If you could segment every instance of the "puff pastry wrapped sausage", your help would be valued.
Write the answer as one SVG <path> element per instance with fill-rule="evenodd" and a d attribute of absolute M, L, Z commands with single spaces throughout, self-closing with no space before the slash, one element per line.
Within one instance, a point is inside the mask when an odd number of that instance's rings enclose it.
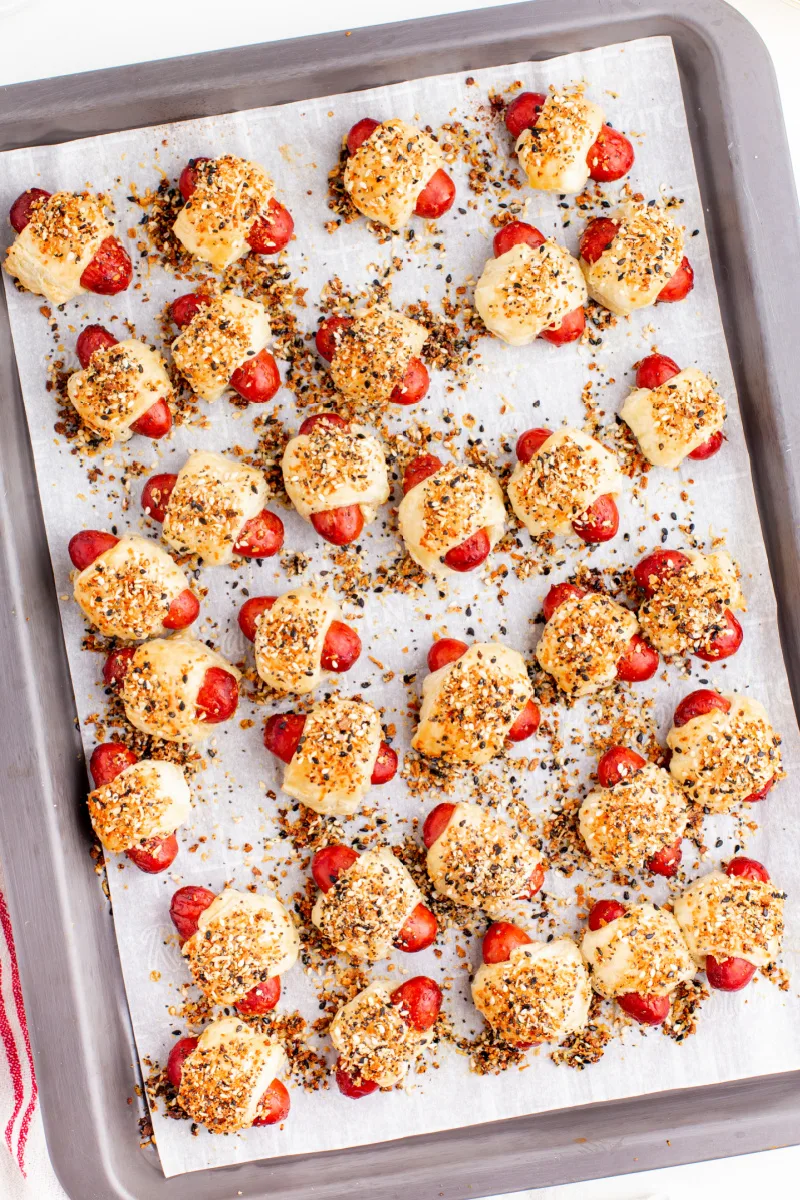
<path fill-rule="evenodd" d="M 87 291 L 105 295 L 117 294 L 129 287 L 133 272 L 130 258 L 105 214 L 106 198 L 89 192 L 77 193 L 61 191 L 52 194 L 42 189 L 34 188 L 22 193 L 11 207 L 9 218 L 17 236 L 6 252 L 5 269 L 23 287 L 34 294 L 43 296 L 53 304 L 60 305 Z"/>
<path fill-rule="evenodd" d="M 211 451 L 197 451 L 192 454 L 177 475 L 166 473 L 151 476 L 143 490 L 141 500 L 143 509 L 150 518 L 162 524 L 164 540 L 180 554 L 196 553 L 207 566 L 228 565 L 236 555 L 248 558 L 270 557 L 278 552 L 283 544 L 284 528 L 280 518 L 263 507 L 269 491 L 262 471 Z"/>
<path fill-rule="evenodd" d="M 496 479 L 483 469 L 453 463 L 444 465 L 436 455 L 424 454 L 416 457 L 406 467 L 403 480 L 404 496 L 398 510 L 399 528 L 409 555 L 425 570 L 435 575 L 445 576 L 474 570 L 483 563 L 504 532 L 506 519 L 502 491 Z"/>
<path fill-rule="evenodd" d="M 391 229 L 399 229 L 408 224 L 414 214 L 431 219 L 441 216 L 451 207 L 455 196 L 455 189 L 451 179 L 443 169 L 443 156 L 438 144 L 432 137 L 399 119 L 391 119 L 381 123 L 365 117 L 350 129 L 346 141 L 348 156 L 343 181 L 345 189 L 357 210 L 370 219 Z"/>
<path fill-rule="evenodd" d="M 344 673 L 352 667 L 360 655 L 361 643 L 357 632 L 342 621 L 343 613 L 330 594 L 306 586 L 289 591 L 278 597 L 250 597 L 240 610 L 238 621 L 243 633 L 254 645 L 256 668 L 260 679 L 280 693 L 306 694 L 313 691 L 329 672 Z"/>
<path fill-rule="evenodd" d="M 674 302 L 684 299 L 693 288 L 693 271 L 684 253 L 684 234 L 666 211 L 655 204 L 646 205 L 632 201 L 621 206 L 613 218 L 599 218 L 589 223 L 581 239 L 580 262 L 590 297 L 616 315 L 624 316 L 655 303 Z"/>
<path fill-rule="evenodd" d="M 429 381 L 428 369 L 419 357 L 428 335 L 424 326 L 385 305 L 377 305 L 358 312 L 352 317 L 329 317 L 321 325 L 316 334 L 317 351 L 330 365 L 331 377 L 337 390 L 349 400 L 361 404 L 391 402 L 407 405 L 419 402 L 428 391 Z"/>
<path fill-rule="evenodd" d="M 673 360 L 663 355 L 655 354 L 646 357 L 638 364 L 635 389 L 626 399 L 620 414 L 638 441 L 642 454 L 653 466 L 676 467 L 685 459 L 705 460 L 718 452 L 722 445 L 726 406 L 711 380 L 696 368 L 680 369 Z"/>
<path fill-rule="evenodd" d="M 679 551 L 659 549 L 644 557 L 635 567 L 634 576 L 645 597 L 639 608 L 638 618 L 644 635 L 665 656 L 693 654 L 706 661 L 716 661 L 729 657 L 738 650 L 743 639 L 743 631 L 733 611 L 747 608 L 739 582 L 739 568 L 725 551 L 719 551 L 707 555 L 695 550 Z"/>
<path fill-rule="evenodd" d="M 67 395 L 86 428 L 93 434 L 111 443 L 127 441 L 134 433 L 157 439 L 167 435 L 173 422 L 169 404 L 174 394 L 164 361 L 158 352 L 132 337 L 120 342 L 103 326 L 93 325 L 85 328 L 77 340 L 76 349 L 82 369 L 72 374 L 67 381 Z"/>
<path fill-rule="evenodd" d="M 170 1082 L 177 1092 L 177 1102 L 190 1118 L 212 1133 L 229 1134 L 255 1126 L 272 1125 L 284 1121 L 290 1110 L 290 1096 L 278 1076 L 289 1066 L 286 1053 L 278 1043 L 252 1029 L 237 1017 L 226 1017 L 211 1022 L 198 1037 L 184 1037 L 174 1044 L 169 1056 L 166 1072 Z"/>

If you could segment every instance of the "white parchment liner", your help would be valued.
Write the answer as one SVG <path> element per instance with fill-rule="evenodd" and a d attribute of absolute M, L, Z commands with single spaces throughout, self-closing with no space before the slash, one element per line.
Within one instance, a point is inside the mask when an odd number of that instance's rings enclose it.
<path fill-rule="evenodd" d="M 27 186 L 105 190 L 114 194 L 119 231 L 136 225 L 142 212 L 126 199 L 131 183 L 155 187 L 162 171 L 174 180 L 189 156 L 233 152 L 263 163 L 295 218 L 297 237 L 287 252 L 290 268 L 308 290 L 304 328 L 315 328 L 319 290 L 334 273 L 354 292 L 380 276 L 393 253 L 407 260 L 392 286 L 395 304 L 426 298 L 437 305 L 448 273 L 458 282 L 479 275 L 491 245 L 491 197 L 469 193 L 463 163 L 450 168 L 458 189 L 456 207 L 439 222 L 441 236 L 433 239 L 418 220 L 413 247 L 399 238 L 380 246 L 361 220 L 328 234 L 327 179 L 344 131 L 363 115 L 397 116 L 434 127 L 472 113 L 491 87 L 500 90 L 518 78 L 535 91 L 585 78 L 615 127 L 640 133 L 631 183 L 648 197 L 677 194 L 686 201 L 676 215 L 685 225 L 697 285 L 686 302 L 640 312 L 607 333 L 600 349 L 533 345 L 519 350 L 483 338 L 483 366 L 467 392 L 444 392 L 451 378 L 435 371 L 425 408 L 434 427 L 442 410 L 479 417 L 484 427 L 461 433 L 498 443 L 533 425 L 584 422 L 580 395 L 593 359 L 606 368 L 605 406 L 610 426 L 632 382 L 631 365 L 655 343 L 683 366 L 697 365 L 716 378 L 729 404 L 726 445 L 717 458 L 672 472 L 653 471 L 643 507 L 623 497 L 622 528 L 632 533 L 594 551 L 589 561 L 598 566 L 632 563 L 635 545 L 657 545 L 664 525 L 672 547 L 682 544 L 676 525 L 688 512 L 679 495 L 687 480 L 699 536 L 722 536 L 742 567 L 748 604 L 743 649 L 723 667 L 696 664 L 691 682 L 676 670 L 639 687 L 641 697 L 654 696 L 663 735 L 676 702 L 703 678 L 724 690 L 737 688 L 765 701 L 783 740 L 788 778 L 756 812 L 764 827 L 747 847 L 789 892 L 785 962 L 791 970 L 797 957 L 799 859 L 794 850 L 792 769 L 798 758 L 797 731 L 779 646 L 774 602 L 718 306 L 675 61 L 669 38 L 654 38 L 553 60 L 473 72 L 430 79 L 331 98 L 3 154 L 1 211 Z M 526 1069 L 488 1078 L 469 1074 L 468 1059 L 449 1049 L 411 1091 L 376 1095 L 355 1105 L 333 1089 L 310 1094 L 292 1087 L 292 1111 L 284 1129 L 262 1128 L 231 1137 L 191 1136 L 189 1123 L 153 1118 L 163 1170 L 168 1175 L 257 1158 L 321 1151 L 573 1105 L 800 1068 L 800 1005 L 795 984 L 787 993 L 761 980 L 739 995 L 715 994 L 703 1008 L 699 1034 L 683 1044 L 635 1028 L 610 1046 L 601 1063 L 581 1073 L 553 1066 L 545 1051 L 528 1055 Z M 181 882 L 248 885 L 254 867 L 282 875 L 281 895 L 287 901 L 302 881 L 287 842 L 262 847 L 274 835 L 278 770 L 261 745 L 261 719 L 290 703 L 263 709 L 242 702 L 237 719 L 209 742 L 218 753 L 200 778 L 192 825 L 180 831 L 181 854 L 167 874 L 152 878 L 111 857 L 108 872 L 127 993 L 140 1057 L 163 1062 L 180 1024 L 167 1011 L 187 977 L 168 919 L 169 897 Z M 54 431 L 54 401 L 45 389 L 47 357 L 56 345 L 35 297 L 18 292 L 3 274 L 80 720 L 104 706 L 99 657 L 79 650 L 85 624 L 71 598 L 67 541 L 81 527 L 125 526 L 113 463 L 138 458 L 158 470 L 177 470 L 190 448 L 253 447 L 252 416 L 221 401 L 209 409 L 211 430 L 177 429 L 163 449 L 138 438 L 107 457 L 99 497 L 91 494 L 82 460 Z M 529 656 L 542 627 L 530 624 L 551 582 L 568 574 L 588 551 L 573 539 L 564 544 L 563 567 L 521 583 L 509 572 L 505 605 L 474 575 L 456 581 L 446 602 L 429 586 L 425 601 L 392 593 L 369 595 L 358 627 L 366 652 L 341 686 L 385 707 L 402 758 L 411 735 L 403 673 L 416 673 L 419 687 L 433 630 L 489 638 L 505 627 L 505 639 Z M 157 343 L 157 314 L 165 301 L 189 289 L 159 270 L 141 288 L 113 298 L 82 296 L 57 314 L 61 342 L 71 363 L 75 338 L 82 325 L 118 314 Z M 198 628 L 234 661 L 244 656 L 232 581 L 258 595 L 289 587 L 277 559 L 235 570 L 204 570 L 200 581 L 210 589 Z M 463 943 L 474 968 L 480 948 L 451 932 L 439 940 L 445 954 L 395 955 L 397 973 L 456 977 L 445 1001 L 459 1026 L 477 1031 L 481 1022 L 467 1001 L 468 975 L 454 948 Z M 557 198 L 525 189 L 528 219 L 576 250 L 582 220 L 563 230 Z M 295 513 L 283 514 L 288 548 L 311 554 L 313 574 L 330 564 L 329 552 Z M 282 1006 L 315 1019 L 319 1012 L 313 984 L 298 967 L 284 977 Z M 430 806 L 409 797 L 400 779 L 370 797 L 388 816 L 422 816 Z M 708 869 L 732 854 L 732 820 L 707 817 Z M 547 772 L 526 775 L 526 799 L 535 814 L 548 811 Z M 376 524 L 364 541 L 375 561 L 388 556 L 395 538 Z M 583 875 L 567 880 L 551 871 L 546 886 L 553 895 L 570 898 Z M 561 715 L 565 740 L 585 723 L 585 706 Z M 279 393 L 289 429 L 297 429 L 292 393 Z M 396 672 L 387 684 L 368 654 Z M 138 484 L 128 520 L 138 524 Z M 578 931 L 566 907 L 562 931 Z M 542 741 L 517 753 L 547 753 Z M 203 834 L 208 839 L 195 855 L 186 852 Z M 91 726 L 84 726 L 87 756 L 93 747 Z M 416 414 L 400 409 L 398 429 Z M 666 883 L 660 880 L 651 895 L 666 897 Z M 253 716 L 256 725 L 242 730 L 237 720 Z M 447 608 L 472 603 L 471 616 Z M 408 824 L 395 826 L 395 841 L 408 833 Z"/>

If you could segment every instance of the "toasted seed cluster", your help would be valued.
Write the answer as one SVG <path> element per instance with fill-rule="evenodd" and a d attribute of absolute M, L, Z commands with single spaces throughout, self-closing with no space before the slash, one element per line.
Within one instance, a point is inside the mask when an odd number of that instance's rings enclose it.
<path fill-rule="evenodd" d="M 337 1013 L 330 1030 L 331 1040 L 339 1052 L 344 1070 L 357 1082 L 377 1082 L 382 1086 L 390 1086 L 404 1076 L 419 1047 L 421 1038 L 405 1021 L 400 1007 L 390 1002 L 388 989 L 373 984 Z"/>
<path fill-rule="evenodd" d="M 418 356 L 427 337 L 427 332 L 422 326 L 385 306 L 378 306 L 356 315 L 352 324 L 341 329 L 337 341 L 336 351 L 330 367 L 332 379 L 338 391 L 352 400 L 366 402 L 387 400 L 396 386 L 401 384 L 412 357 Z"/>
<path fill-rule="evenodd" d="M 773 729 L 762 706 L 749 698 L 729 696 L 730 708 L 726 713 L 718 709 L 693 719 L 681 727 L 673 727 L 668 734 L 667 743 L 672 752 L 670 771 L 680 785 L 694 802 L 711 812 L 725 812 L 759 791 L 770 781 L 784 777 L 780 751 L 781 738 Z"/>
<path fill-rule="evenodd" d="M 428 872 L 437 891 L 458 903 L 481 909 L 492 915 L 530 893 L 531 876 L 543 862 L 540 853 L 521 833 L 487 811 L 471 804 L 458 804 L 445 830 L 428 850 L 427 861 Z"/>
<path fill-rule="evenodd" d="M 114 780 L 90 792 L 87 801 L 91 821 L 104 847 L 114 853 L 120 853 L 151 837 L 174 800 L 159 785 L 159 776 L 149 762 L 139 762 L 122 771 Z"/>
<path fill-rule="evenodd" d="M 641 604 L 638 615 L 643 632 L 649 641 L 664 654 L 690 654 L 709 645 L 717 635 L 727 628 L 727 611 L 743 606 L 737 575 L 727 555 L 717 554 L 706 556 L 690 551 L 687 556 L 690 560 L 680 571 L 656 582 L 656 591 Z"/>
<path fill-rule="evenodd" d="M 579 598 L 570 595 L 556 610 L 546 625 L 537 648 L 537 657 L 542 668 L 554 677 L 559 687 L 568 695 L 576 697 L 598 691 L 614 682 L 617 677 L 617 664 L 638 629 L 637 620 L 632 613 L 604 594 L 590 592 Z"/>
<path fill-rule="evenodd" d="M 685 796 L 666 771 L 652 763 L 647 764 L 615 785 L 594 790 L 585 798 L 580 811 L 580 827 L 593 861 L 599 866 L 612 870 L 633 872 L 641 869 L 646 862 L 661 850 L 671 847 L 683 835 L 687 822 L 688 808 Z"/>
<path fill-rule="evenodd" d="M 225 156 L 196 163 L 195 170 L 196 188 L 185 207 L 192 217 L 193 225 L 200 235 L 214 235 L 231 228 L 247 232 L 256 218 L 265 215 L 274 193 L 274 185 L 268 174 L 257 164 L 232 155 Z"/>
<path fill-rule="evenodd" d="M 671 913 L 650 904 L 631 905 L 624 914 L 598 931 L 589 931 L 584 935 L 582 950 L 587 963 L 594 990 L 609 999 L 632 992 L 642 995 L 667 995 L 680 983 L 693 976 L 695 969 L 680 928 Z"/>
<path fill-rule="evenodd" d="M 693 954 L 702 966 L 708 953 L 720 962 L 730 957 L 743 958 L 757 966 L 765 967 L 775 960 L 780 952 L 784 929 L 783 911 L 785 894 L 770 881 L 752 880 L 718 871 L 714 871 L 694 882 L 676 902 L 675 913 Z"/>
<path fill-rule="evenodd" d="M 339 949 L 356 959 L 372 961 L 385 957 L 409 916 L 422 900 L 422 895 L 408 871 L 388 849 L 364 853 L 346 870 L 339 875 L 328 892 L 321 892 L 314 907 L 313 920 L 322 933 Z"/>

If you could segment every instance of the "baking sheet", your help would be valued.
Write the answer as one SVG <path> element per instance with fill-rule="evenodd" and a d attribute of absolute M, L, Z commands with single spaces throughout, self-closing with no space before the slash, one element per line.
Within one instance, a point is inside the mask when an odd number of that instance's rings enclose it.
<path fill-rule="evenodd" d="M 592 361 L 606 368 L 608 424 L 627 391 L 630 365 L 656 342 L 683 365 L 698 364 L 715 377 L 730 405 L 727 446 L 717 459 L 677 473 L 652 473 L 644 513 L 632 502 L 621 505 L 624 526 L 633 536 L 592 552 L 591 565 L 629 564 L 683 519 L 687 508 L 679 498 L 688 478 L 698 533 L 723 536 L 743 569 L 748 600 L 744 648 L 724 667 L 693 672 L 727 690 L 736 685 L 767 701 L 775 725 L 783 732 L 786 767 L 797 761 L 796 729 L 778 649 L 774 607 L 715 296 L 670 40 L 657 38 L 538 64 L 526 64 L 453 76 L 325 100 L 5 155 L 4 203 L 27 186 L 93 186 L 114 192 L 120 230 L 133 225 L 141 214 L 125 200 L 131 184 L 155 186 L 156 166 L 174 179 L 189 155 L 230 151 L 263 161 L 295 217 L 298 234 L 287 258 L 308 291 L 303 327 L 314 328 L 319 290 L 334 273 L 357 292 L 396 254 L 409 261 L 393 282 L 393 303 L 440 298 L 449 274 L 455 283 L 478 274 L 490 249 L 492 198 L 468 194 L 463 166 L 452 167 L 459 197 L 434 238 L 418 227 L 413 247 L 399 238 L 380 246 L 359 221 L 328 235 L 327 178 L 343 131 L 367 112 L 439 125 L 474 110 L 490 86 L 500 89 L 518 78 L 537 90 L 585 77 L 615 126 L 643 131 L 631 183 L 650 197 L 662 190 L 685 200 L 679 219 L 697 233 L 688 244 L 698 283 L 686 303 L 639 314 L 606 334 L 602 347 L 558 350 L 540 343 L 518 351 L 483 339 L 482 364 L 466 393 L 447 391 L 452 379 L 434 372 L 425 414 L 435 427 L 437 413 L 474 414 L 485 426 L 462 434 L 501 443 L 533 424 L 582 423 L 580 395 Z M 467 1060 L 447 1049 L 410 1094 L 385 1094 L 352 1110 L 335 1091 L 311 1095 L 292 1089 L 293 1112 L 284 1130 L 260 1129 L 233 1138 L 191 1137 L 188 1124 L 153 1118 L 165 1174 L 236 1161 L 355 1145 L 465 1124 L 463 1095 L 473 1122 L 660 1090 L 792 1069 L 798 1065 L 797 996 L 762 982 L 740 997 L 715 995 L 703 1010 L 700 1034 L 682 1046 L 634 1029 L 583 1075 L 553 1066 L 544 1052 L 530 1056 L 526 1070 L 479 1078 L 468 1074 Z M 279 893 L 287 901 L 300 880 L 284 842 L 265 850 L 263 841 L 275 833 L 277 774 L 260 744 L 260 718 L 291 703 L 239 712 L 257 721 L 253 729 L 227 728 L 213 740 L 219 753 L 203 774 L 193 826 L 181 832 L 182 853 L 166 877 L 149 878 L 112 860 L 109 875 L 126 984 L 140 1056 L 163 1061 L 179 1024 L 168 1012 L 186 978 L 166 914 L 171 891 L 182 882 L 247 885 L 255 865 L 265 876 L 280 868 Z M 10 310 L 71 663 L 81 721 L 104 704 L 98 677 L 101 659 L 79 652 L 84 622 L 69 599 L 67 541 L 78 527 L 122 523 L 117 464 L 134 457 L 160 470 L 176 469 L 190 448 L 253 446 L 252 417 L 221 402 L 209 409 L 210 430 L 178 429 L 163 457 L 140 441 L 108 457 L 98 495 L 92 495 L 81 463 L 53 433 L 54 407 L 44 388 L 44 364 L 54 344 L 34 298 L 16 293 L 7 283 Z M 403 755 L 411 733 L 403 674 L 422 674 L 432 631 L 488 637 L 503 629 L 506 641 L 529 653 L 539 632 L 530 624 L 552 579 L 509 575 L 502 606 L 493 583 L 482 589 L 471 576 L 456 582 L 444 600 L 430 584 L 424 596 L 369 595 L 359 625 L 366 654 L 342 684 L 344 695 L 357 690 L 386 709 L 384 721 L 397 724 L 396 747 Z M 203 571 L 201 584 L 210 587 L 200 631 L 233 661 L 245 655 L 229 583 L 260 593 L 283 590 L 290 582 L 274 560 L 235 572 Z M 64 345 L 71 347 L 82 324 L 116 313 L 156 340 L 156 312 L 187 287 L 158 274 L 137 291 L 109 300 L 82 297 L 57 316 Z M 788 781 L 764 806 L 765 828 L 748 847 L 790 891 L 786 963 L 795 952 Z M 395 956 L 396 970 L 458 979 L 446 1002 L 456 1018 L 474 1030 L 480 1023 L 459 997 L 468 983 L 452 931 L 443 939 L 444 955 Z M 563 229 L 557 200 L 525 190 L 526 218 L 575 247 L 582 223 Z M 332 552 L 317 547 L 311 528 L 289 513 L 286 544 L 311 556 L 310 575 L 328 570 Z M 676 700 L 695 685 L 670 668 L 668 685 L 639 685 L 636 696 L 654 695 L 663 734 Z M 372 796 L 384 815 L 421 816 L 440 796 L 420 804 L 397 782 Z M 314 984 L 296 967 L 284 980 L 284 1005 L 317 1016 Z M 706 840 L 714 849 L 704 871 L 731 854 L 733 822 L 709 817 Z M 546 773 L 527 774 L 524 791 L 533 813 L 547 812 Z M 396 551 L 395 535 L 373 528 L 364 543 L 373 562 Z M 586 721 L 586 705 L 560 714 L 563 742 Z M 566 881 L 551 871 L 546 889 L 557 898 L 571 898 L 578 876 Z M 567 543 L 557 578 L 567 575 L 587 552 Z M 552 905 L 560 930 L 575 930 L 570 909 Z M 289 428 L 296 428 L 291 393 L 281 392 Z M 388 684 L 366 652 L 395 670 Z M 185 852 L 202 834 L 208 839 L 194 858 Z M 397 414 L 398 428 L 417 418 L 413 410 Z M 540 739 L 533 752 L 547 758 L 551 749 Z M 358 1129 L 340 1118 L 358 1111 Z M 577 754 L 581 781 L 590 771 Z M 685 850 L 689 878 L 695 857 Z M 471 616 L 454 610 L 472 602 Z M 409 830 L 395 824 L 396 840 Z"/>

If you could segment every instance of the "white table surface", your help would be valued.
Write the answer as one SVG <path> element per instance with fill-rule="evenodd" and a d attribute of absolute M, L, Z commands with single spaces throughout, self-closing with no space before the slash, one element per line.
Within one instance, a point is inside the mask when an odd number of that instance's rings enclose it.
<path fill-rule="evenodd" d="M 306 0 L 301 4 L 276 4 L 263 0 L 164 0 L 153 12 L 118 21 L 115 14 L 138 10 L 104 0 L 86 0 L 70 5 L 61 0 L 0 0 L 0 85 L 82 71 L 361 26 L 387 21 L 499 6 L 505 0 L 407 0 L 401 5 L 382 4 L 380 0 Z M 515 1200 L 679 1200 L 694 1190 L 719 1194 L 726 1200 L 750 1200 L 759 1193 L 783 1200 L 797 1194 L 800 1175 L 800 1146 L 731 1159 L 639 1173 L 611 1179 L 537 1190 L 531 1178 L 531 1191 L 515 1194 Z M 765 40 L 777 71 L 798 187 L 800 191 L 800 73 L 797 68 L 800 51 L 800 0 L 733 0 L 732 6 L 748 18 Z M 42 34 L 48 29 L 57 31 L 57 36 Z"/>

